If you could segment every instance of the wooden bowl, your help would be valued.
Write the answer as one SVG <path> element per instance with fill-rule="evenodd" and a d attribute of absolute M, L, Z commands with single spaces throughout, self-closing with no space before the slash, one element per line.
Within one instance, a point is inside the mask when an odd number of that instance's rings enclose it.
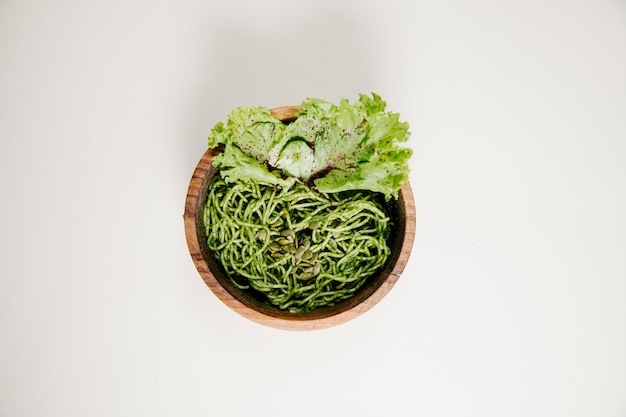
<path fill-rule="evenodd" d="M 289 313 L 270 306 L 234 286 L 212 254 L 206 243 L 202 208 L 205 201 L 210 180 L 216 171 L 212 166 L 212 159 L 219 151 L 209 148 L 201 158 L 194 172 L 190 182 L 186 199 L 184 220 L 187 243 L 193 261 L 200 275 L 206 284 L 219 299 L 238 314 L 260 324 L 284 330 L 312 330 L 326 328 L 341 324 L 359 316 L 377 304 L 391 289 L 402 273 L 411 253 L 415 231 L 415 209 L 412 191 L 409 182 L 405 183 L 400 191 L 398 200 L 391 200 L 388 207 L 394 222 L 394 228 L 391 234 L 391 254 L 380 272 L 369 278 L 367 283 L 352 297 L 333 306 L 301 314 Z M 285 123 L 295 120 L 299 109 L 297 105 L 272 109 L 272 113 Z"/>

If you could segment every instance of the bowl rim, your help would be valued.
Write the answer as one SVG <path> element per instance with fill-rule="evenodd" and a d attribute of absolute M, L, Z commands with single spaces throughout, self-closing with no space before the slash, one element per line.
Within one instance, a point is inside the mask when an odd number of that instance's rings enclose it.
<path fill-rule="evenodd" d="M 386 296 L 399 279 L 407 263 L 411 253 L 415 234 L 415 210 L 413 194 L 409 181 L 405 182 L 400 190 L 396 206 L 401 213 L 403 234 L 395 239 L 395 243 L 399 248 L 391 251 L 397 256 L 386 263 L 387 267 L 376 275 L 379 281 L 378 287 L 356 298 L 352 297 L 339 304 L 339 308 L 330 308 L 318 314 L 298 315 L 278 315 L 256 309 L 248 302 L 232 294 L 233 290 L 225 287 L 216 276 L 209 265 L 215 266 L 200 238 L 201 211 L 209 181 L 215 170 L 212 165 L 212 160 L 221 150 L 208 148 L 202 156 L 195 169 L 189 184 L 185 203 L 184 222 L 187 245 L 194 264 L 200 276 L 216 297 L 232 310 L 242 316 L 259 324 L 283 330 L 316 330 L 332 327 L 354 319 L 369 310 Z M 286 124 L 296 119 L 300 106 L 284 106 L 270 109 L 273 114 Z"/>

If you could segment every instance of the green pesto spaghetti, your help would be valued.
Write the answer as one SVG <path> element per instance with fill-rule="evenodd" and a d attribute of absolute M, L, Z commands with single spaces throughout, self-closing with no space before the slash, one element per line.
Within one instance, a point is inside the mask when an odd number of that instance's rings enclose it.
<path fill-rule="evenodd" d="M 332 305 L 353 295 L 374 274 L 383 266 L 390 253 L 387 241 L 390 233 L 391 222 L 378 193 L 359 191 L 325 194 L 298 181 L 286 186 L 264 184 L 253 180 L 228 183 L 217 174 L 209 189 L 204 209 L 204 221 L 208 246 L 221 264 L 233 284 L 243 290 L 251 290 L 259 294 L 275 307 L 294 313 L 301 313 Z"/>

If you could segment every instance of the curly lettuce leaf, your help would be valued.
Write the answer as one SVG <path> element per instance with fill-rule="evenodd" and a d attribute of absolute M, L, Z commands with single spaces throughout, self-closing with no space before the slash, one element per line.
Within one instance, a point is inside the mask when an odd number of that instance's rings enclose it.
<path fill-rule="evenodd" d="M 366 162 L 361 163 L 355 169 L 332 169 L 324 176 L 314 181 L 318 191 L 326 193 L 353 190 L 368 190 L 381 193 L 385 195 L 388 200 L 391 197 L 397 198 L 397 192 L 408 178 L 409 170 L 406 163 L 412 152 L 408 149 L 399 149 L 379 153 Z"/>
<path fill-rule="evenodd" d="M 282 138 L 286 126 L 272 114 L 268 108 L 262 107 L 249 107 L 243 106 L 237 108 L 230 113 L 226 126 L 221 121 L 213 128 L 208 140 L 209 147 L 214 148 L 221 144 L 228 146 L 236 146 L 246 154 L 254 158 L 261 163 L 265 163 L 268 159 L 271 150 Z"/>
<path fill-rule="evenodd" d="M 216 161 L 224 170 L 223 174 L 230 180 L 256 178 L 264 182 L 279 183 L 287 178 L 297 179 L 314 184 L 322 192 L 328 193 L 351 190 L 368 190 L 383 193 L 387 199 L 396 198 L 399 190 L 409 175 L 408 161 L 412 154 L 410 149 L 398 145 L 409 138 L 409 124 L 400 121 L 398 113 L 385 112 L 386 104 L 377 94 L 370 96 L 362 95 L 352 104 L 345 99 L 336 105 L 320 99 L 310 98 L 302 102 L 298 118 L 288 126 L 283 124 L 265 107 L 240 107 L 231 114 L 226 125 L 217 124 L 209 137 L 209 147 L 225 145 L 224 156 Z"/>
<path fill-rule="evenodd" d="M 223 151 L 214 157 L 212 163 L 214 167 L 219 169 L 220 174 L 226 182 L 245 181 L 253 180 L 261 183 L 274 185 L 289 186 L 295 182 L 295 177 L 290 177 L 284 178 L 280 171 L 275 170 L 271 171 L 263 164 L 253 157 L 244 152 L 236 146 L 226 146 Z"/>
<path fill-rule="evenodd" d="M 280 151 L 276 166 L 291 175 L 298 175 L 305 181 L 325 174 L 331 169 L 344 169 L 352 167 L 360 160 L 366 160 L 371 150 L 366 147 L 361 146 L 364 136 L 366 124 L 364 114 L 344 100 L 337 106 L 319 99 L 308 99 L 302 102 L 300 116 L 288 126 L 283 141 L 276 144 Z"/>

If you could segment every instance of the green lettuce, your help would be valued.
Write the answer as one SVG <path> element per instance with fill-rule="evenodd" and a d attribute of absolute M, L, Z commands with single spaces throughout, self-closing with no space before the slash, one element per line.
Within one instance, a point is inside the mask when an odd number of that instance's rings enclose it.
<path fill-rule="evenodd" d="M 344 98 L 336 105 L 320 99 L 310 98 L 303 101 L 297 119 L 289 124 L 283 124 L 266 107 L 239 107 L 231 113 L 226 124 L 218 123 L 212 130 L 208 140 L 210 148 L 224 146 L 223 152 L 214 158 L 213 165 L 219 168 L 226 181 L 232 181 L 253 179 L 265 183 L 288 185 L 297 179 L 313 185 L 321 192 L 328 193 L 352 190 L 368 190 L 384 194 L 386 198 L 397 197 L 399 189 L 408 179 L 409 172 L 408 161 L 412 154 L 411 149 L 398 145 L 409 138 L 409 124 L 400 121 L 398 113 L 385 112 L 386 103 L 373 92 L 371 96 L 361 95 L 353 104 Z"/>

